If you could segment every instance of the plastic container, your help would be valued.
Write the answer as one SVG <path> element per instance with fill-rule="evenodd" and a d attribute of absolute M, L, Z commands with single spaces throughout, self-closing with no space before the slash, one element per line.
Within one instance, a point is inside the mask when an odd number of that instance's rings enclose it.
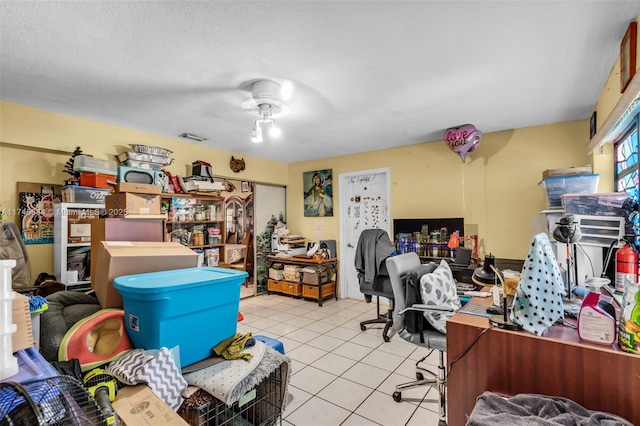
<path fill-rule="evenodd" d="M 565 194 L 573 194 L 596 193 L 600 174 L 591 174 L 589 175 L 563 176 L 546 178 L 540 182 L 545 188 L 550 208 L 562 208 L 562 203 L 561 196 Z"/>
<path fill-rule="evenodd" d="M 81 172 L 79 179 L 80 186 L 100 188 L 109 189 L 113 188 L 116 184 L 117 179 L 115 175 L 106 174 L 93 172 Z"/>
<path fill-rule="evenodd" d="M 12 305 L 15 294 L 12 289 L 12 276 L 11 271 L 16 265 L 16 260 L 12 259 L 0 260 L 0 380 L 10 377 L 18 373 L 19 368 L 17 359 L 13 354 L 12 334 L 17 330 L 16 324 L 13 324 Z"/>
<path fill-rule="evenodd" d="M 131 160 L 127 160 L 122 162 L 123 165 L 129 167 L 134 168 L 138 168 L 152 170 L 161 171 L 165 165 L 163 164 L 149 162 L 143 161 Z"/>
<path fill-rule="evenodd" d="M 563 194 L 561 197 L 563 207 L 566 214 L 605 216 L 624 216 L 625 213 L 622 207 L 625 201 L 629 199 L 629 194 L 625 192 L 616 192 L 614 193 L 575 194 Z"/>
<path fill-rule="evenodd" d="M 112 175 L 117 175 L 117 169 L 118 165 L 116 161 L 112 160 L 108 160 L 100 159 L 84 155 L 79 155 L 74 158 L 74 171 L 78 171 L 82 172 L 84 171 L 107 174 Z"/>
<path fill-rule="evenodd" d="M 179 347 L 181 368 L 213 356 L 212 348 L 222 341 L 234 335 L 236 331 L 240 296 L 240 288 L 247 276 L 247 272 L 230 269 L 205 267 L 207 268 L 189 268 L 116 277 L 113 284 L 122 296 L 127 334 L 136 348 L 153 349 Z"/>
<path fill-rule="evenodd" d="M 18 370 L 12 376 L 0 381 L 9 381 L 19 383 L 27 381 L 43 379 L 59 375 L 53 366 L 47 362 L 43 356 L 39 353 L 37 348 L 33 347 L 15 352 L 17 358 Z"/>
<path fill-rule="evenodd" d="M 67 203 L 105 204 L 105 197 L 111 193 L 111 189 L 98 188 L 82 186 L 76 186 L 72 185 L 70 186 L 65 186 L 61 188 L 62 202 Z"/>

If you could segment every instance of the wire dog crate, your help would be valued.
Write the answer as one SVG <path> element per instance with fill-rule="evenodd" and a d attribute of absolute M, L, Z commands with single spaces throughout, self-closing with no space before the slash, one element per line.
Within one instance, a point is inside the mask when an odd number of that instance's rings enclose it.
<path fill-rule="evenodd" d="M 208 401 L 201 404 L 187 406 L 183 405 L 178 413 L 192 426 L 241 426 L 245 425 L 264 426 L 273 425 L 282 421 L 282 412 L 289 372 L 288 363 L 284 362 L 253 389 L 242 397 L 239 401 L 230 406 L 215 398 L 209 396 Z M 197 392 L 207 393 L 201 390 Z"/>
<path fill-rule="evenodd" d="M 0 384 L 0 425 L 14 425 L 45 426 L 49 425 L 64 426 L 102 426 L 107 424 L 99 408 L 93 399 L 78 380 L 70 376 L 55 376 L 48 378 L 19 383 L 5 382 Z"/>

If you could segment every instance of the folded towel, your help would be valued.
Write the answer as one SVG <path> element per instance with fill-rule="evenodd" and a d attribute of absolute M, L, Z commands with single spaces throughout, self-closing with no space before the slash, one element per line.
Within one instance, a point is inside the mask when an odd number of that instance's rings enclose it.
<path fill-rule="evenodd" d="M 243 359 L 247 361 L 251 359 L 252 355 L 246 352 L 242 352 L 247 344 L 252 338 L 252 333 L 250 332 L 245 335 L 238 333 L 216 345 L 213 349 L 214 353 L 221 356 L 227 360 Z"/>
<path fill-rule="evenodd" d="M 524 263 L 520 281 L 517 288 L 511 316 L 513 321 L 521 326 L 526 330 L 539 336 L 558 320 L 563 317 L 563 308 L 562 295 L 564 291 L 564 285 L 561 274 L 548 237 L 544 232 L 534 236 L 528 256 Z"/>

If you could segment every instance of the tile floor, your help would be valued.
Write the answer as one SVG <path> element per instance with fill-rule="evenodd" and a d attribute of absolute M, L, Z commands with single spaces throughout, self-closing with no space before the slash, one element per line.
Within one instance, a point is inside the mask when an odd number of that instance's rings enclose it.
<path fill-rule="evenodd" d="M 412 399 L 398 403 L 391 398 L 396 385 L 415 379 L 415 362 L 428 353 L 427 349 L 417 347 L 394 335 L 388 343 L 383 342 L 381 325 L 375 324 L 363 332 L 360 328 L 359 321 L 375 318 L 376 304 L 352 299 L 326 300 L 322 308 L 315 302 L 278 295 L 263 295 L 240 300 L 240 308 L 244 320 L 238 324 L 238 332 L 263 335 L 277 339 L 283 343 L 287 355 L 293 360 L 289 391 L 294 397 L 283 413 L 283 426 L 317 426 L 418 425 L 425 426 L 438 424 L 437 390 L 425 387 L 403 392 L 403 397 Z M 435 352 L 427 359 L 426 364 L 437 365 L 437 353 Z"/>

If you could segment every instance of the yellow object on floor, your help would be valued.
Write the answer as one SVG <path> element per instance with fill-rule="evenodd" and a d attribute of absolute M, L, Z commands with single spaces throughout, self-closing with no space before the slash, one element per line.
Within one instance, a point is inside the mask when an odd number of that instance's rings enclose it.
<path fill-rule="evenodd" d="M 250 332 L 243 335 L 239 333 L 223 341 L 214 347 L 213 349 L 216 354 L 222 356 L 224 359 L 229 360 L 243 359 L 249 361 L 252 357 L 252 355 L 248 353 L 242 353 L 246 344 L 252 337 L 252 333 Z"/>

